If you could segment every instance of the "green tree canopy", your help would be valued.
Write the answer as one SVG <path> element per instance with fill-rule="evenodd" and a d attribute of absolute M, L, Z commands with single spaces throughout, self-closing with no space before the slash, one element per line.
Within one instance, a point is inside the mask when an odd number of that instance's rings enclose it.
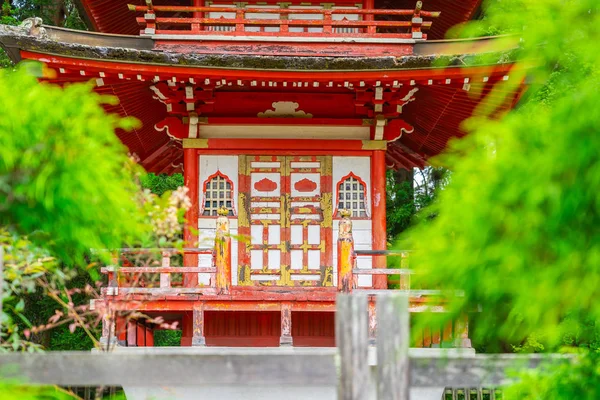
<path fill-rule="evenodd" d="M 114 103 L 117 99 L 95 94 L 90 84 L 67 85 L 63 88 L 48 84 L 40 84 L 32 72 L 40 76 L 43 70 L 40 64 L 28 64 L 14 71 L 0 70 L 0 176 L 0 225 L 14 232 L 29 236 L 31 240 L 48 248 L 63 262 L 76 262 L 92 248 L 118 248 L 126 241 L 141 238 L 146 231 L 140 206 L 136 201 L 139 191 L 136 181 L 139 168 L 128 158 L 126 149 L 113 132 L 118 128 L 131 128 L 137 122 L 132 119 L 123 119 L 105 113 L 102 104 Z"/>
<path fill-rule="evenodd" d="M 564 342 L 563 337 L 583 332 L 585 327 L 577 323 L 585 318 L 599 321 L 600 253 L 600 160 L 598 156 L 600 145 L 600 107 L 599 74 L 600 54 L 597 42 L 600 32 L 599 3 L 595 0 L 495 0 L 486 2 L 486 20 L 468 25 L 466 35 L 486 31 L 491 26 L 517 34 L 521 39 L 520 61 L 511 73 L 509 81 L 498 85 L 497 93 L 511 92 L 526 77 L 531 84 L 528 95 L 519 110 L 497 118 L 479 116 L 468 121 L 465 126 L 470 132 L 467 138 L 453 143 L 439 161 L 452 170 L 451 182 L 442 192 L 435 207 L 436 218 L 413 229 L 407 236 L 417 250 L 411 265 L 422 273 L 422 286 L 464 290 L 464 296 L 452 296 L 451 307 L 454 313 L 481 308 L 476 333 L 493 345 L 503 339 L 518 343 L 534 337 L 543 342 L 545 349 L 552 350 Z M 480 110 L 493 116 L 494 106 L 484 100 Z"/>

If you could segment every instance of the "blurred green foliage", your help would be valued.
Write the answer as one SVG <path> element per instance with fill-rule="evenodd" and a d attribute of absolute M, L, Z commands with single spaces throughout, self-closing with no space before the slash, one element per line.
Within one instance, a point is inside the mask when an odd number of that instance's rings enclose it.
<path fill-rule="evenodd" d="M 136 181 L 139 171 L 114 133 L 115 128 L 129 129 L 138 123 L 133 119 L 122 119 L 104 112 L 102 104 L 115 104 L 116 98 L 94 94 L 91 84 L 68 85 L 63 88 L 39 83 L 35 77 L 49 72 L 37 64 L 27 63 L 15 70 L 0 70 L 0 142 L 0 224 L 17 233 L 29 236 L 30 240 L 47 248 L 64 263 L 81 262 L 90 249 L 119 248 L 123 243 L 142 239 L 147 230 L 143 214 L 136 200 L 139 190 Z"/>
<path fill-rule="evenodd" d="M 149 173 L 141 177 L 140 181 L 142 188 L 151 190 L 150 191 L 154 194 L 161 196 L 168 191 L 173 191 L 180 187 L 184 185 L 184 180 L 183 175 L 179 173 L 171 175 L 163 174 L 157 175 L 153 173 Z"/>
<path fill-rule="evenodd" d="M 597 0 L 540 0 L 533 2 L 522 0 L 493 0 L 486 3 L 485 20 L 468 24 L 463 31 L 464 36 L 480 33 L 492 26 L 504 32 L 514 32 L 520 39 L 520 61 L 510 74 L 510 80 L 496 85 L 497 96 L 514 91 L 526 76 L 530 87 L 518 110 L 497 118 L 498 97 L 485 97 L 475 115 L 463 125 L 471 133 L 464 139 L 455 141 L 437 162 L 452 169 L 452 178 L 430 210 L 437 217 L 412 229 L 405 237 L 416 251 L 410 265 L 423 274 L 415 277 L 423 287 L 464 290 L 464 296 L 452 296 L 449 306 L 453 317 L 466 310 L 481 309 L 471 333 L 475 340 L 485 343 L 487 351 L 504 350 L 504 343 L 512 343 L 517 351 L 556 351 L 567 346 L 578 346 L 583 358 L 577 367 L 553 371 L 538 371 L 535 380 L 540 390 L 532 390 L 526 399 L 596 399 L 600 384 L 595 352 L 598 345 L 600 266 L 600 159 L 597 152 L 600 147 L 600 92 L 598 39 L 600 32 L 600 5 Z"/>
<path fill-rule="evenodd" d="M 74 396 L 70 395 L 66 390 L 55 387 L 43 386 L 27 386 L 15 383 L 10 383 L 4 382 L 0 384 L 0 400 L 59 400 L 74 399 Z"/>
<path fill-rule="evenodd" d="M 182 334 L 182 330 L 168 330 L 154 330 L 154 344 L 156 347 L 175 346 L 180 346 L 180 343 Z"/>

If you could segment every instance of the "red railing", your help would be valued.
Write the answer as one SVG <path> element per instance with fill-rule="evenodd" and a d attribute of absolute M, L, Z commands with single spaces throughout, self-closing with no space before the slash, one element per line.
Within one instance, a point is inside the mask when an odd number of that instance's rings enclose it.
<path fill-rule="evenodd" d="M 130 11 L 143 12 L 145 16 L 137 18 L 137 22 L 144 28 L 140 34 L 153 35 L 202 35 L 288 37 L 294 36 L 325 37 L 382 38 L 427 39 L 421 30 L 431 28 L 432 22 L 423 20 L 423 18 L 437 18 L 441 12 L 422 11 L 422 2 L 417 2 L 415 9 L 409 10 L 343 9 L 330 9 L 312 8 L 296 9 L 292 8 L 224 7 L 154 6 L 151 0 L 146 0 L 146 6 L 129 5 Z M 165 13 L 183 13 L 192 14 L 192 17 L 168 16 L 159 16 Z M 273 18 L 249 18 L 247 14 L 273 15 Z M 409 17 L 409 20 L 382 20 L 381 17 L 390 18 Z M 211 14 L 221 14 L 219 18 L 211 17 Z"/>
<path fill-rule="evenodd" d="M 223 208 L 217 220 L 217 229 L 214 246 L 210 248 L 157 248 L 153 249 L 143 248 L 129 248 L 117 250 L 113 257 L 112 266 L 102 268 L 102 273 L 109 275 L 106 295 L 116 295 L 120 292 L 138 294 L 166 294 L 181 291 L 186 293 L 229 294 L 231 285 L 231 240 L 229 228 L 228 211 Z M 342 219 L 339 226 L 337 269 L 338 278 L 337 291 L 347 293 L 357 289 L 357 275 L 381 276 L 400 275 L 400 290 L 410 290 L 410 275 L 414 272 L 408 269 L 409 251 L 367 250 L 355 250 L 352 232 L 352 224 L 349 211 L 342 210 Z M 356 263 L 357 256 L 380 257 L 401 256 L 401 269 L 358 269 Z M 179 275 L 192 274 L 210 274 L 210 284 L 205 287 L 186 287 L 185 283 L 173 285 L 173 274 Z M 172 257 L 201 254 L 211 255 L 211 267 L 203 267 L 184 265 L 180 266 L 172 265 Z M 422 294 L 432 294 L 438 291 L 417 291 Z M 300 292 L 306 288 L 299 288 Z"/>

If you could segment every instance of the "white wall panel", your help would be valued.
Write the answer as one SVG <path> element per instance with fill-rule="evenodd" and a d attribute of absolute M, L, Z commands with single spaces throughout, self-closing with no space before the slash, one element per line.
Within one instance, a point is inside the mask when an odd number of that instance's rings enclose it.
<path fill-rule="evenodd" d="M 204 196 L 204 184 L 208 177 L 218 172 L 220 172 L 228 178 L 233 184 L 233 196 L 232 200 L 236 214 L 238 209 L 238 156 L 227 156 L 221 155 L 217 156 L 201 155 L 199 158 L 199 192 L 200 215 L 202 211 Z M 201 216 L 198 221 L 199 247 L 214 247 L 214 243 L 216 226 L 216 217 L 203 217 Z M 238 278 L 238 243 L 235 237 L 238 231 L 237 217 L 229 217 L 230 224 L 232 260 L 232 284 L 237 286 Z M 208 254 L 201 254 L 199 257 L 199 267 L 212 267 L 212 255 Z M 199 274 L 199 284 L 204 285 L 210 285 L 210 274 Z"/>
<path fill-rule="evenodd" d="M 368 213 L 371 216 L 371 197 L 372 193 L 371 178 L 370 157 L 333 157 L 332 165 L 333 199 L 333 204 L 334 212 L 337 208 L 338 197 L 337 190 L 337 185 L 342 178 L 352 173 L 361 179 L 366 185 L 367 196 L 365 200 Z M 353 236 L 355 243 L 355 250 L 368 250 L 372 249 L 372 223 L 371 219 L 352 219 L 353 225 Z M 333 249 L 334 283 L 337 284 L 337 243 L 339 231 L 339 219 L 335 219 L 333 223 L 333 241 L 334 245 Z M 372 268 L 372 257 L 361 256 L 357 258 L 357 268 L 364 269 L 368 269 Z M 358 276 L 358 287 L 372 287 L 372 276 Z"/>

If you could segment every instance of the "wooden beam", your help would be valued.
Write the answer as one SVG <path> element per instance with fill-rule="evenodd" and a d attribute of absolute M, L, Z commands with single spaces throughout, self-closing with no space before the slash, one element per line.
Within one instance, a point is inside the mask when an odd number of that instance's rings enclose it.
<path fill-rule="evenodd" d="M 302 139 L 264 139 L 259 141 L 256 139 L 183 139 L 183 145 L 184 149 L 232 150 L 256 150 L 259 145 L 261 150 L 302 150 L 313 151 L 317 149 L 322 152 L 328 153 L 329 150 L 340 151 L 372 151 L 375 149 L 383 150 L 387 142 L 383 141 L 353 140 L 324 140 Z"/>

